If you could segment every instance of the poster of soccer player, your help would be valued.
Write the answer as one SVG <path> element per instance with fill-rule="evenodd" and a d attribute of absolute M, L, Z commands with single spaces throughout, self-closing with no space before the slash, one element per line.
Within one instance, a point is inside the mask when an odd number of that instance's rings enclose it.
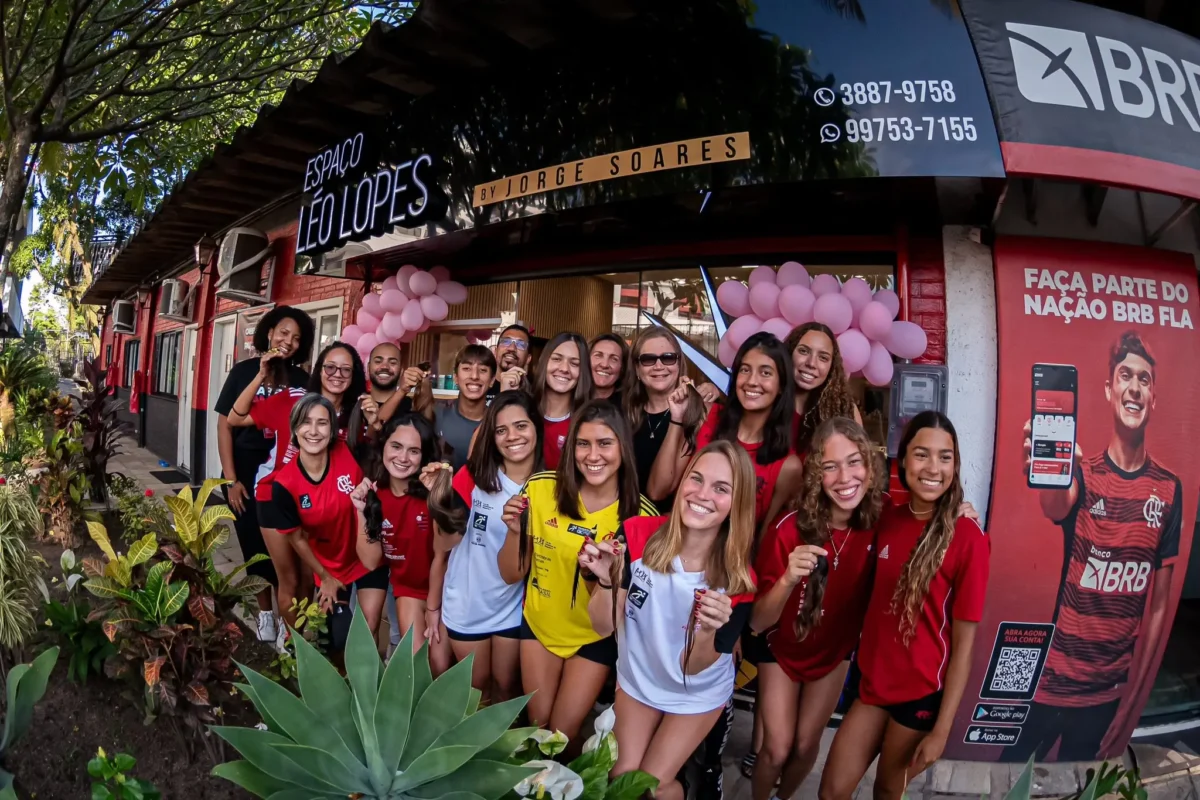
<path fill-rule="evenodd" d="M 1127 744 L 1154 682 L 1182 588 L 1200 493 L 1200 401 L 1197 272 L 1191 256 L 1159 250 L 1046 239 L 1000 238 L 995 245 L 999 394 L 993 490 L 988 525 L 992 543 L 991 576 L 985 614 L 976 634 L 972 673 L 946 753 L 950 758 L 1011 761 L 1085 761 L 1116 756 Z"/>

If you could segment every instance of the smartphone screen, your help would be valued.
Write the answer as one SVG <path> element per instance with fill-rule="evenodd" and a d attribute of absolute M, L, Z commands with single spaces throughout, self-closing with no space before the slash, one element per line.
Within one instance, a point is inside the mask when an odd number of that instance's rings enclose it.
<path fill-rule="evenodd" d="M 1031 457 L 1028 483 L 1029 487 L 1067 489 L 1072 484 L 1077 420 L 1077 371 L 1074 366 L 1066 365 L 1035 363 L 1032 369 Z"/>

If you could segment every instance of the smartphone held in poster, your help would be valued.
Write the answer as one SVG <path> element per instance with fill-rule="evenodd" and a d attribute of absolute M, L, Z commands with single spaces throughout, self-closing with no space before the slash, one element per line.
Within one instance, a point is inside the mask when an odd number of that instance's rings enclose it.
<path fill-rule="evenodd" d="M 1001 238 L 995 246 L 999 381 L 996 450 L 989 530 L 992 542 L 991 577 L 985 615 L 977 631 L 971 675 L 945 755 L 954 759 L 1018 761 L 1088 761 L 1114 757 L 1126 746 L 1152 688 L 1182 589 L 1200 493 L 1200 465 L 1193 448 L 1200 431 L 1197 275 L 1191 256 L 1166 251 L 1045 239 Z"/>

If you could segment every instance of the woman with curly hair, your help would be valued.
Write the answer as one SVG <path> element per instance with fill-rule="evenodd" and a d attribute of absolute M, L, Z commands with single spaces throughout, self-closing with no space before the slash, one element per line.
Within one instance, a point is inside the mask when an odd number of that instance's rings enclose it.
<path fill-rule="evenodd" d="M 836 416 L 851 418 L 861 425 L 862 419 L 859 411 L 849 392 L 848 377 L 844 368 L 836 338 L 830 328 L 820 322 L 809 322 L 794 328 L 785 341 L 785 346 L 791 358 L 795 405 L 793 429 L 795 451 L 802 455 L 809 451 L 814 432 L 821 423 Z"/>
<path fill-rule="evenodd" d="M 941 757 L 968 678 L 976 629 L 982 616 L 988 578 L 990 540 L 977 523 L 964 515 L 958 439 L 951 421 L 940 412 L 926 411 L 917 415 L 907 424 L 898 448 L 900 484 L 912 494 L 907 506 L 893 507 L 877 527 L 873 586 L 857 655 L 862 674 L 858 696 L 835 735 L 820 788 L 821 798 L 850 798 L 872 761 L 879 756 L 874 788 L 877 800 L 900 800 L 909 782 Z"/>
<path fill-rule="evenodd" d="M 875 528 L 886 502 L 887 474 L 879 454 L 860 425 L 845 417 L 832 417 L 819 425 L 812 438 L 812 448 L 804 466 L 802 489 L 788 509 L 767 528 L 756 562 L 760 591 L 750 624 L 756 631 L 771 631 L 766 639 L 776 661 L 759 664 L 757 704 L 764 727 L 764 741 L 753 773 L 754 800 L 789 799 L 812 769 L 817 757 L 823 732 L 836 707 L 845 682 L 851 653 L 857 644 L 871 591 L 873 572 L 871 556 Z"/>

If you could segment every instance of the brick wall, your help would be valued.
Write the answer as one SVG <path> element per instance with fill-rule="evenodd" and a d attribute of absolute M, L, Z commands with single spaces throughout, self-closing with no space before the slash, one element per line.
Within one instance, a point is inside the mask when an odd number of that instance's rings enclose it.
<path fill-rule="evenodd" d="M 946 364 L 946 354 L 945 265 L 941 238 L 912 237 L 909 244 L 909 259 L 908 282 L 910 320 L 921 326 L 928 338 L 928 345 L 925 355 L 914 362 L 926 364 Z"/>

